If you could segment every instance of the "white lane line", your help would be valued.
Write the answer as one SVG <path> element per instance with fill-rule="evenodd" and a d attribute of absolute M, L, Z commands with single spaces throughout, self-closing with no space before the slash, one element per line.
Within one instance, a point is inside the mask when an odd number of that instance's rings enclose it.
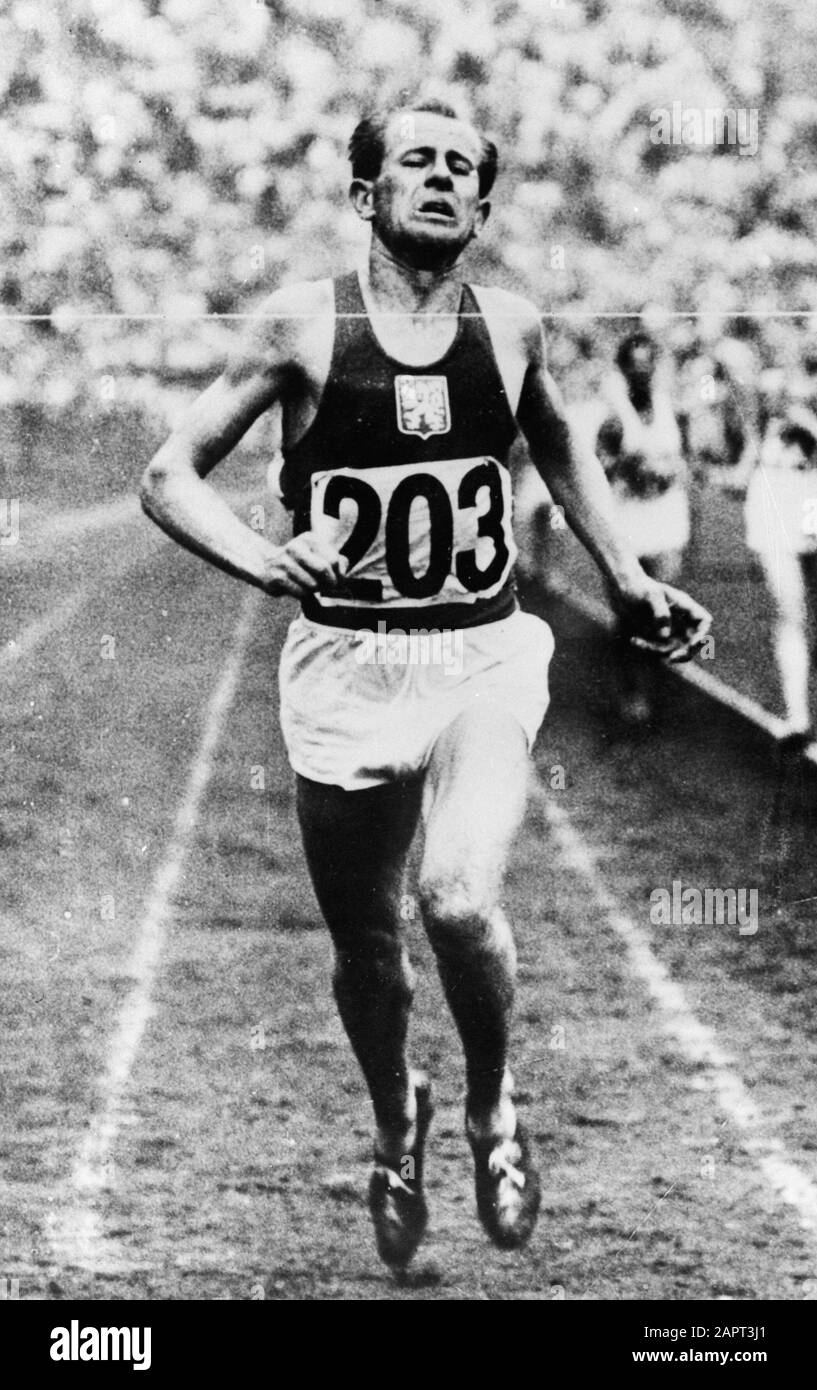
<path fill-rule="evenodd" d="M 33 507 L 24 509 L 21 521 L 21 538 L 27 531 L 36 544 L 66 535 L 73 537 L 86 531 L 102 529 L 141 518 L 143 514 L 138 499 L 131 494 L 107 502 L 67 509 L 51 513 L 39 518 L 39 511 L 35 512 Z"/>
<path fill-rule="evenodd" d="M 129 497 L 112 503 L 55 514 L 35 533 L 29 549 L 18 552 L 15 546 L 4 553 L 4 558 L 33 561 L 45 542 L 51 543 L 61 535 L 77 538 L 85 531 L 113 527 L 124 522 L 145 521 L 144 543 L 159 553 L 162 539 L 160 531 L 146 521 L 136 498 Z M 51 610 L 30 622 L 13 638 L 0 645 L 0 675 L 10 671 L 55 632 L 67 625 L 79 609 L 99 591 L 95 583 L 86 583 L 75 588 Z M 126 555 L 103 575 L 106 581 L 118 581 L 128 570 L 150 562 L 150 550 L 145 553 Z M 254 499 L 256 494 L 245 489 L 224 492 L 224 496 L 234 505 Z"/>
<path fill-rule="evenodd" d="M 48 512 L 35 503 L 21 504 L 20 533 L 16 543 L 2 547 L 0 553 L 4 567 L 30 563 L 42 558 L 43 552 L 52 548 L 56 542 L 77 543 L 89 534 L 127 525 L 150 526 L 135 495 L 129 494 L 106 502 Z M 233 507 L 239 511 L 253 504 L 270 505 L 260 483 L 255 487 L 235 487 L 214 489 Z"/>
<path fill-rule="evenodd" d="M 683 664 L 667 664 L 666 671 L 694 686 L 713 699 L 762 729 L 776 740 L 780 740 L 789 731 L 789 727 L 783 719 L 768 712 L 757 701 L 730 686 L 699 665 L 690 662 Z M 600 601 L 589 595 L 577 591 L 562 595 L 565 603 L 607 631 L 612 631 L 615 625 L 614 617 L 608 608 Z"/>
<path fill-rule="evenodd" d="M 77 586 L 78 587 L 46 614 L 28 623 L 20 632 L 17 638 L 9 640 L 0 649 L 0 673 L 13 669 L 18 662 L 29 654 L 55 631 L 61 629 L 72 619 L 75 614 L 97 591 L 91 584 Z"/>
<path fill-rule="evenodd" d="M 130 1120 L 124 1101 L 136 1055 L 153 1009 L 152 996 L 170 914 L 170 905 L 198 818 L 203 797 L 212 773 L 215 754 L 235 693 L 260 594 L 254 591 L 246 595 L 226 664 L 206 710 L 204 731 L 191 768 L 186 792 L 177 813 L 168 850 L 156 876 L 131 958 L 123 973 L 135 983 L 120 1012 L 117 1028 L 110 1044 L 107 1070 L 101 1082 L 101 1102 L 84 1137 L 70 1180 L 67 1203 L 52 1216 L 49 1233 L 55 1255 L 65 1263 L 93 1269 L 119 1267 L 120 1262 L 105 1241 L 96 1201 L 103 1190 L 111 1186 L 113 1149 L 121 1127 Z"/>
<path fill-rule="evenodd" d="M 714 1031 L 695 1016 L 680 985 L 669 977 L 667 970 L 654 954 L 648 933 L 624 912 L 604 884 L 597 854 L 578 833 L 567 815 L 534 779 L 532 799 L 545 816 L 561 858 L 570 871 L 581 881 L 601 914 L 626 945 L 632 972 L 642 983 L 660 1012 L 663 1029 L 673 1039 L 680 1053 L 690 1061 L 706 1068 L 707 1078 L 721 1109 L 743 1136 L 743 1147 L 754 1159 L 776 1196 L 796 1212 L 801 1228 L 817 1238 L 817 1186 L 791 1159 L 781 1141 L 771 1133 L 739 1074 L 735 1060 L 721 1046 Z"/>
<path fill-rule="evenodd" d="M 54 607 L 22 628 L 17 636 L 0 645 L 0 674 L 13 671 L 18 662 L 27 657 L 54 632 L 60 630 L 67 625 L 82 606 L 99 593 L 99 583 L 89 582 L 77 586 Z M 120 558 L 119 563 L 111 566 L 103 576 L 105 582 L 118 582 L 128 571 L 148 563 L 150 557 L 147 553 L 138 554 L 134 553 Z"/>
<path fill-rule="evenodd" d="M 15 544 L 3 548 L 2 562 L 5 568 L 19 567 L 40 560 L 58 544 L 78 544 L 89 534 L 135 523 L 143 516 L 138 500 L 131 495 L 108 502 L 51 512 L 43 512 L 41 507 L 33 503 L 21 506 L 19 536 Z M 56 559 L 69 557 L 57 555 Z"/>

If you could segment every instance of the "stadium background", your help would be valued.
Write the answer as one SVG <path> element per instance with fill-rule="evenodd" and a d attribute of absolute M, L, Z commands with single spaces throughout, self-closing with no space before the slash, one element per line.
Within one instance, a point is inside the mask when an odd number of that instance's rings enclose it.
<path fill-rule="evenodd" d="M 0 427 L 6 496 L 79 504 L 134 487 L 145 457 L 184 401 L 218 370 L 238 325 L 227 316 L 250 312 L 273 286 L 304 276 L 332 274 L 362 253 L 366 235 L 347 202 L 346 141 L 372 94 L 431 86 L 461 99 L 500 142 L 501 168 L 488 235 L 472 255 L 472 275 L 529 294 L 547 315 L 551 366 L 570 402 L 592 396 L 629 321 L 596 317 L 654 307 L 703 317 L 668 320 L 659 333 L 671 359 L 735 326 L 756 345 L 760 365 L 792 370 L 812 320 L 765 315 L 817 309 L 817 104 L 811 78 L 817 19 L 809 7 L 780 0 L 746 7 L 738 0 L 695 3 L 434 4 L 324 0 L 298 5 L 232 0 L 225 4 L 87 0 L 52 9 L 13 0 L 0 17 L 0 171 L 5 201 L 0 243 Z M 757 109 L 761 139 L 753 157 L 734 145 L 699 148 L 651 143 L 650 112 L 678 101 L 689 107 Z M 729 594 L 724 617 L 746 607 L 765 626 L 763 601 L 743 547 L 740 507 L 730 499 L 708 498 L 706 522 Z M 746 630 L 721 624 L 720 672 L 774 708 L 777 692 L 765 645 L 762 662 L 745 659 Z M 275 443 L 275 422 L 269 419 L 248 439 L 269 456 Z M 719 605 L 718 587 L 698 573 L 708 601 Z M 729 314 L 750 308 L 759 316 L 742 324 Z"/>
<path fill-rule="evenodd" d="M 747 307 L 756 315 L 741 327 L 768 367 L 794 364 L 817 305 L 817 100 L 812 93 L 817 17 L 806 5 L 721 0 L 474 4 L 92 0 L 52 8 L 11 0 L 0 17 L 0 448 L 3 498 L 20 499 L 20 543 L 2 546 L 2 679 L 6 717 L 0 833 L 7 875 L 1 942 L 11 986 L 4 1017 L 2 1275 L 21 1278 L 24 1297 L 312 1297 L 814 1297 L 814 1251 L 804 1203 L 793 1220 L 758 1179 L 752 1151 L 713 1108 L 707 1070 L 665 1042 L 591 890 L 545 849 L 547 817 L 534 805 L 508 881 L 523 954 L 519 1067 L 527 1074 L 549 1178 L 541 1244 L 516 1265 L 486 1249 L 473 1220 L 458 1118 L 458 1064 L 417 923 L 411 930 L 424 970 L 417 1039 L 444 1077 L 435 1232 L 414 1284 L 395 1290 L 373 1260 L 362 1202 L 368 1133 L 361 1092 L 328 997 L 328 950 L 299 860 L 288 775 L 275 729 L 273 662 L 288 610 L 257 614 L 236 698 L 175 889 L 166 897 L 163 963 L 150 979 L 152 1016 L 115 1111 L 115 1167 L 81 1211 L 100 1213 L 104 1230 L 85 1247 L 70 1223 L 83 1137 L 105 1111 L 106 1058 L 133 981 L 131 953 L 162 866 L 213 685 L 243 610 L 240 588 L 176 551 L 144 525 L 129 502 L 145 462 L 182 405 L 219 366 L 243 315 L 280 282 L 338 271 L 364 248 L 360 227 L 346 203 L 345 141 L 372 93 L 428 84 L 459 96 L 498 138 L 502 162 L 493 215 L 471 273 L 530 295 L 547 315 L 552 367 L 573 403 L 593 394 L 627 312 L 662 305 L 669 350 L 715 339 Z M 570 815 L 592 842 L 616 899 L 641 923 L 651 888 L 674 881 L 761 886 L 764 930 L 755 938 L 659 934 L 655 952 L 741 1065 L 744 1082 L 809 1175 L 817 1136 L 802 1100 L 815 1050 L 808 969 L 813 885 L 802 806 L 773 824 L 774 770 L 763 741 L 692 691 L 669 685 L 666 735 L 638 754 L 610 740 L 603 695 L 604 637 L 560 613 L 553 714 L 537 755 L 542 786 L 563 766 Z M 703 508 L 685 579 L 716 611 L 716 675 L 776 710 L 764 593 L 743 546 L 740 503 L 719 494 Z M 679 100 L 686 106 L 758 108 L 759 152 L 653 145 L 648 113 Z M 263 420 L 219 474 L 239 507 L 269 506 L 263 477 L 277 438 L 275 420 Z"/>

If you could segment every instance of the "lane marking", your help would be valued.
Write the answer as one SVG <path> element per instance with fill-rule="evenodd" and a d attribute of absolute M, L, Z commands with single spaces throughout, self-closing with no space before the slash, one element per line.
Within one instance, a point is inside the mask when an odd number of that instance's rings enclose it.
<path fill-rule="evenodd" d="M 146 533 L 160 534 L 159 529 L 144 515 L 137 495 L 127 494 L 102 503 L 43 512 L 37 503 L 21 505 L 20 534 L 15 544 L 3 547 L 3 566 L 22 565 L 42 558 L 42 553 L 62 538 L 75 543 L 87 534 L 137 524 L 145 528 Z M 238 508 L 254 504 L 269 505 L 269 500 L 264 493 L 263 485 L 253 486 L 213 488 L 233 507 Z"/>
<path fill-rule="evenodd" d="M 85 531 L 112 528 L 123 523 L 144 522 L 143 553 L 126 555 L 119 563 L 105 570 L 102 579 L 117 582 L 130 570 L 149 563 L 162 550 L 162 531 L 144 517 L 137 499 L 128 497 L 118 501 L 54 514 L 39 528 L 22 549 L 10 548 L 3 557 L 20 563 L 36 561 L 42 548 L 62 535 L 70 535 L 73 539 Z M 52 609 L 27 623 L 17 635 L 0 645 L 0 675 L 11 673 L 17 664 L 57 631 L 66 626 L 81 607 L 99 592 L 96 583 L 89 582 L 77 586 Z M 221 494 L 232 506 L 255 501 L 258 494 L 254 490 L 232 489 Z"/>
<path fill-rule="evenodd" d="M 792 1160 L 781 1141 L 768 1131 L 770 1122 L 764 1120 L 738 1072 L 735 1059 L 722 1048 L 714 1031 L 698 1019 L 688 1004 L 682 986 L 673 980 L 653 951 L 649 933 L 624 912 L 604 883 L 598 856 L 535 778 L 531 798 L 545 817 L 562 860 L 574 876 L 581 881 L 601 914 L 626 946 L 632 973 L 640 980 L 660 1013 L 662 1026 L 687 1060 L 706 1069 L 707 1079 L 722 1111 L 741 1133 L 744 1150 L 751 1155 L 778 1199 L 796 1212 L 801 1228 L 817 1238 L 817 1186 Z"/>
<path fill-rule="evenodd" d="M 0 673 L 12 670 L 20 660 L 27 656 L 56 630 L 65 626 L 80 608 L 94 595 L 95 589 L 89 584 L 78 586 L 49 612 L 30 622 L 21 630 L 17 638 L 9 640 L 0 649 Z"/>
<path fill-rule="evenodd" d="M 133 495 L 127 495 L 106 502 L 80 507 L 74 507 L 48 513 L 41 517 L 32 505 L 24 510 L 21 517 L 21 534 L 28 531 L 36 544 L 67 534 L 73 536 L 89 530 L 102 529 L 141 518 L 142 512 L 138 499 Z"/>
<path fill-rule="evenodd" d="M 784 720 L 770 713 L 755 700 L 730 686 L 700 666 L 690 662 L 685 664 L 667 664 L 666 668 L 669 673 L 695 687 L 713 699 L 762 729 L 778 742 L 788 731 L 788 726 Z M 561 596 L 565 603 L 608 632 L 613 632 L 616 621 L 609 609 L 600 601 L 589 595 L 579 592 L 571 592 Z"/>
<path fill-rule="evenodd" d="M 97 1199 L 113 1182 L 113 1149 L 122 1126 L 132 1121 L 126 1106 L 126 1095 L 136 1055 L 154 1008 L 152 997 L 171 912 L 171 903 L 197 823 L 227 715 L 233 702 L 252 626 L 262 595 L 254 590 L 245 597 L 227 660 L 206 709 L 204 730 L 192 764 L 186 791 L 178 810 L 165 858 L 157 873 L 132 955 L 123 973 L 135 982 L 120 1011 L 118 1023 L 109 1048 L 108 1066 L 100 1084 L 101 1102 L 86 1132 L 68 1184 L 68 1200 L 49 1222 L 49 1235 L 54 1253 L 64 1263 L 91 1269 L 132 1268 L 132 1261 L 124 1263 L 115 1245 L 104 1238 Z"/>
<path fill-rule="evenodd" d="M 50 561 L 63 559 L 70 563 L 70 553 L 52 554 L 54 546 L 62 541 L 76 544 L 88 534 L 135 523 L 142 515 L 138 500 L 131 495 L 107 502 L 43 513 L 38 504 L 31 503 L 21 507 L 20 533 L 16 543 L 3 549 L 3 563 L 6 568 L 17 568 L 42 560 L 46 552 Z"/>
<path fill-rule="evenodd" d="M 0 648 L 0 675 L 13 672 L 18 662 L 27 657 L 54 632 L 66 626 L 81 607 L 99 594 L 99 585 L 89 581 L 76 587 L 52 609 L 32 620 L 21 629 L 17 637 L 7 640 Z M 102 575 L 105 582 L 118 582 L 130 571 L 148 563 L 151 557 L 149 552 L 138 554 L 125 555 L 118 564 L 113 565 Z"/>

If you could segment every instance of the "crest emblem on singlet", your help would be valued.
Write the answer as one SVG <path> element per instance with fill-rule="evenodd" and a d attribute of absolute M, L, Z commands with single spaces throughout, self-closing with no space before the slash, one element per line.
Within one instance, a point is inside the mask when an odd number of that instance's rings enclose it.
<path fill-rule="evenodd" d="M 441 375 L 415 375 L 403 374 L 396 377 L 395 382 L 398 428 L 404 434 L 415 434 L 424 440 L 434 435 L 447 433 L 451 426 L 451 420 L 447 378 Z"/>

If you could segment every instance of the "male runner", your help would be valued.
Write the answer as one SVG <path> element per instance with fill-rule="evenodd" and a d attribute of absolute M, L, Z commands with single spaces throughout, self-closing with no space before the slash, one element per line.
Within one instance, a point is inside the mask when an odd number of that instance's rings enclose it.
<path fill-rule="evenodd" d="M 413 980 L 400 929 L 403 867 L 419 820 L 425 830 L 418 889 L 425 924 L 466 1055 L 466 1131 L 475 1161 L 478 1212 L 491 1238 L 504 1249 L 519 1246 L 531 1235 L 539 1203 L 539 1183 L 515 1105 L 507 1051 L 515 966 L 514 941 L 499 902 L 503 869 L 524 811 L 529 749 L 545 711 L 552 638 L 546 624 L 518 610 L 511 579 L 514 556 L 508 453 L 519 423 L 548 485 L 612 584 L 631 632 L 671 659 L 684 659 L 700 647 L 710 616 L 688 597 L 651 581 L 617 536 L 608 484 L 596 459 L 573 445 L 559 396 L 546 370 L 539 317 L 532 305 L 510 293 L 464 286 L 459 257 L 487 220 L 497 150 L 446 105 L 429 102 L 364 119 L 350 142 L 352 204 L 372 232 L 366 273 L 288 287 L 275 293 L 224 373 L 196 402 L 144 474 L 142 497 L 147 514 L 188 549 L 269 594 L 301 599 L 303 613 L 291 624 L 281 659 L 281 723 L 297 782 L 297 808 L 312 882 L 336 949 L 334 989 L 341 1016 L 371 1093 L 376 1125 L 370 1203 L 380 1257 L 397 1268 L 410 1260 L 427 1224 L 422 1152 L 432 1110 L 428 1082 L 407 1066 L 406 1039 Z M 242 523 L 203 480 L 260 414 L 276 402 L 283 404 L 282 496 L 294 512 L 294 538 L 279 548 Z M 372 633 L 440 631 L 460 643 L 458 663 L 393 665 L 372 656 Z"/>
<path fill-rule="evenodd" d="M 612 488 L 619 532 L 649 574 L 658 581 L 675 584 L 680 573 L 690 530 L 687 464 L 683 458 L 681 433 L 669 393 L 656 379 L 658 344 L 645 330 L 638 330 L 621 341 L 616 356 L 617 371 L 606 378 L 601 393 L 607 410 L 598 431 L 595 446 Z M 621 722 L 631 730 L 645 730 L 653 721 L 658 675 L 655 660 L 619 647 L 610 669 Z"/>
<path fill-rule="evenodd" d="M 747 462 L 748 483 L 745 503 L 746 543 L 759 560 L 767 586 L 773 614 L 772 638 L 788 729 L 781 743 L 781 752 L 796 756 L 815 739 L 810 703 L 810 689 L 817 622 L 817 414 L 790 390 L 781 414 L 769 421 L 757 456 Z"/>

